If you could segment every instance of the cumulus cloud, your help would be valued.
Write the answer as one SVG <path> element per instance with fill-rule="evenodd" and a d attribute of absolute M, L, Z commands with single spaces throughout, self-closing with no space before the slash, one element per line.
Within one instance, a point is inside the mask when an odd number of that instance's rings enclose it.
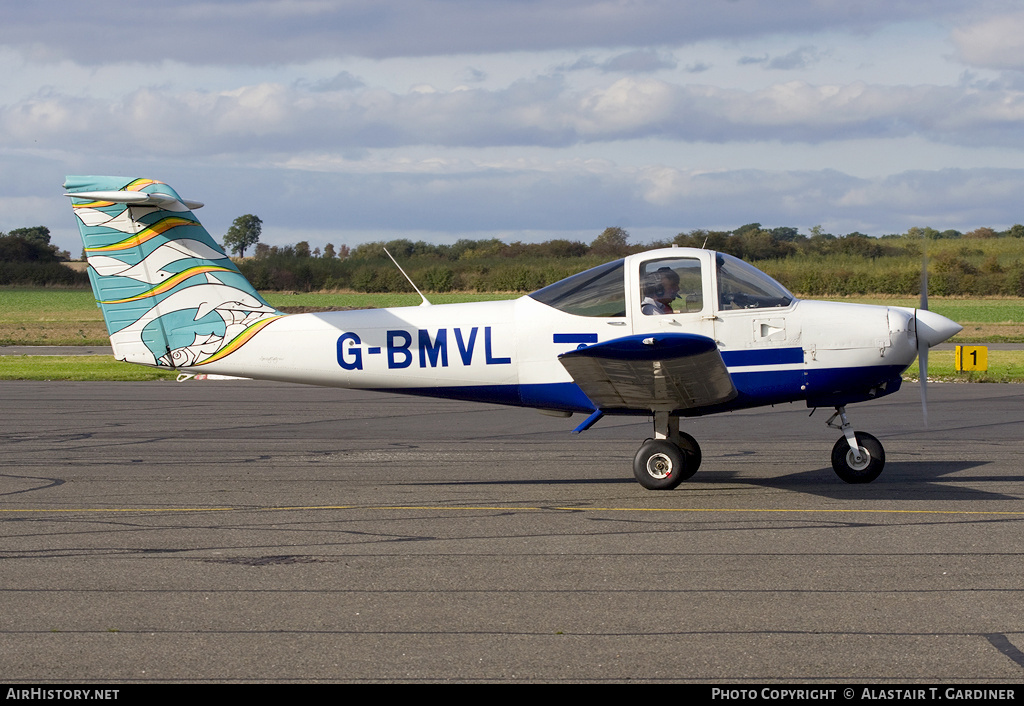
<path fill-rule="evenodd" d="M 46 147 L 100 153 L 127 149 L 153 155 L 221 154 L 332 149 L 344 150 L 426 145 L 478 147 L 510 145 L 553 147 L 618 140 L 655 138 L 676 141 L 717 143 L 772 140 L 810 144 L 859 138 L 897 138 L 913 135 L 951 144 L 1024 147 L 1024 92 L 1009 88 L 981 89 L 975 86 L 881 86 L 856 82 L 844 85 L 815 85 L 799 81 L 772 84 L 759 90 L 730 89 L 630 76 L 585 90 L 573 88 L 557 75 L 518 81 L 498 90 L 462 86 L 450 91 L 423 84 L 403 94 L 370 87 L 355 88 L 346 78 L 340 90 L 261 83 L 220 91 L 174 91 L 150 87 L 136 89 L 115 102 L 45 91 L 0 108 L 0 147 L 17 148 L 31 142 Z"/>
<path fill-rule="evenodd" d="M 1018 70 L 1024 69 L 1024 13 L 1017 13 L 994 17 L 953 30 L 952 37 L 962 59 L 970 64 L 981 67 Z"/>

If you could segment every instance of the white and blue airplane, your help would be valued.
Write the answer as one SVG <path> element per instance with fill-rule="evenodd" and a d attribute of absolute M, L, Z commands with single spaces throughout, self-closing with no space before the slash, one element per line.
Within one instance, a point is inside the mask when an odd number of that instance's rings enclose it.
<path fill-rule="evenodd" d="M 165 184 L 154 180 L 70 175 L 65 184 L 82 234 L 93 291 L 104 315 L 116 359 L 180 371 L 382 391 L 530 407 L 556 416 L 587 415 L 574 432 L 584 432 L 605 415 L 635 415 L 653 418 L 653 436 L 641 445 L 633 464 L 635 478 L 648 489 L 671 489 L 694 474 L 702 461 L 698 441 L 678 428 L 681 418 L 789 402 L 836 409 L 827 423 L 843 432 L 832 451 L 833 470 L 847 483 L 871 482 L 882 472 L 885 458 L 881 443 L 868 433 L 853 430 L 846 415 L 847 405 L 888 395 L 900 389 L 902 372 L 919 356 L 924 384 L 928 349 L 961 331 L 959 324 L 927 310 L 924 293 L 920 309 L 800 300 L 764 273 L 733 256 L 708 250 L 674 247 L 639 253 L 577 274 L 515 300 L 421 306 L 321 313 L 283 314 L 262 299 L 191 212 L 203 204 L 186 200 Z"/>

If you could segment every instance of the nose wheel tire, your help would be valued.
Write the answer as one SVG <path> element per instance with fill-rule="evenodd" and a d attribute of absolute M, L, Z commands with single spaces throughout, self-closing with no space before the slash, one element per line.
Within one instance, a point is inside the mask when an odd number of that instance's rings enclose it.
<path fill-rule="evenodd" d="M 849 443 L 845 437 L 840 438 L 833 448 L 831 458 L 833 469 L 840 479 L 850 484 L 868 483 L 876 479 L 883 470 L 885 459 L 884 449 L 879 441 L 872 435 L 859 431 L 854 433 L 862 460 L 858 462 Z"/>
<path fill-rule="evenodd" d="M 673 489 L 696 472 L 696 465 L 691 461 L 689 453 L 669 441 L 661 440 L 649 440 L 642 445 L 634 459 L 634 474 L 638 482 L 644 487 L 651 490 L 666 490 Z"/>

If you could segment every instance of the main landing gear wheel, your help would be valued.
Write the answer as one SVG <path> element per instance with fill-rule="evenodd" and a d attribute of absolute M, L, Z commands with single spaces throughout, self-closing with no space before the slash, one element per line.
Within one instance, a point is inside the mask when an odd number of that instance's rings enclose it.
<path fill-rule="evenodd" d="M 648 440 L 641 446 L 634 459 L 634 474 L 638 482 L 644 487 L 651 490 L 668 490 L 673 489 L 696 472 L 696 465 L 692 462 L 689 452 L 666 440 Z"/>
<path fill-rule="evenodd" d="M 857 461 L 852 448 L 845 436 L 840 438 L 833 448 L 831 458 L 833 469 L 840 479 L 850 484 L 868 483 L 876 479 L 883 470 L 885 459 L 884 449 L 879 441 L 873 436 L 865 432 L 859 432 L 854 433 L 861 456 L 861 461 Z"/>

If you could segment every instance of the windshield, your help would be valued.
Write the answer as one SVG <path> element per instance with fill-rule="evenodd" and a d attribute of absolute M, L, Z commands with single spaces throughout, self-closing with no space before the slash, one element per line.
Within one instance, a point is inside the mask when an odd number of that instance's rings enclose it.
<path fill-rule="evenodd" d="M 571 276 L 534 292 L 529 295 L 533 299 L 570 314 L 593 317 L 624 317 L 626 313 L 624 269 L 623 260 L 620 259 Z"/>
<path fill-rule="evenodd" d="M 723 253 L 718 253 L 716 259 L 720 310 L 784 307 L 789 305 L 795 300 L 794 296 L 780 284 L 760 270 L 737 258 Z"/>

